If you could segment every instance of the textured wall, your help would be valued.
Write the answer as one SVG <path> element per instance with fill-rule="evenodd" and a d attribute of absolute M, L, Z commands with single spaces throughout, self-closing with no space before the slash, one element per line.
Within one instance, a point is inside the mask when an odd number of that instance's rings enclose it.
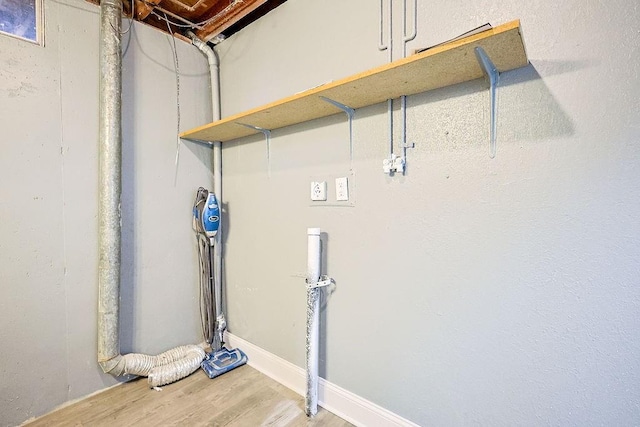
<path fill-rule="evenodd" d="M 417 146 L 408 152 L 408 174 L 391 178 L 382 173 L 382 161 L 388 154 L 386 104 L 357 110 L 354 125 L 355 207 L 310 207 L 309 182 L 312 178 L 332 179 L 349 171 L 348 130 L 344 114 L 272 132 L 270 178 L 267 173 L 265 144 L 259 136 L 224 144 L 224 196 L 228 234 L 225 258 L 230 331 L 300 366 L 304 366 L 304 273 L 306 266 L 306 227 L 321 227 L 327 234 L 327 271 L 338 283 L 324 313 L 324 342 L 321 371 L 327 379 L 421 425 L 483 424 L 488 425 L 631 425 L 640 420 L 640 297 L 639 278 L 640 148 L 640 10 L 636 2 L 567 2 L 551 7 L 547 2 L 427 2 L 419 0 L 419 33 L 408 49 L 432 45 L 486 22 L 498 24 L 520 17 L 531 66 L 502 75 L 499 91 L 498 153 L 492 161 L 488 155 L 488 93 L 482 80 L 408 98 L 408 136 Z M 377 51 L 378 1 L 291 0 L 221 44 L 223 112 L 226 116 L 386 62 L 388 54 Z M 394 2 L 395 58 L 400 58 L 401 2 Z M 396 109 L 396 139 L 400 128 Z"/>
<path fill-rule="evenodd" d="M 39 415 L 66 401 L 116 383 L 110 376 L 101 373 L 96 360 L 97 254 L 98 17 L 98 8 L 81 0 L 45 1 L 46 43 L 44 48 L 0 35 L 0 114 L 2 126 L 2 154 L 0 158 L 0 379 L 0 425 L 15 425 L 32 416 Z M 197 186 L 210 183 L 210 150 L 183 144 L 177 172 L 174 165 L 176 141 L 176 88 L 169 38 L 144 26 L 137 26 L 123 38 L 129 41 L 124 61 L 123 250 L 121 339 L 122 351 L 159 352 L 179 344 L 201 341 L 198 317 L 196 257 L 190 222 L 190 209 Z M 206 62 L 198 51 L 185 43 L 177 42 L 180 61 L 182 122 L 184 130 L 211 119 Z"/>

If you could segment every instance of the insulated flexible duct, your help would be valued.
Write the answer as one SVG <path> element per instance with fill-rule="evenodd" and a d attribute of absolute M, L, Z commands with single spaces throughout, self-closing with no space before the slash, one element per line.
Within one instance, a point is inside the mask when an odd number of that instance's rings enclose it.
<path fill-rule="evenodd" d="M 122 0 L 102 0 L 100 6 L 100 76 L 99 149 L 99 207 L 98 212 L 99 222 L 98 323 L 98 361 L 104 372 L 116 376 L 130 374 L 148 377 L 149 386 L 153 387 L 170 383 L 185 377 L 198 368 L 205 356 L 204 350 L 197 346 L 187 346 L 179 347 L 156 356 L 137 354 L 121 355 L 118 333 L 119 322 L 121 236 L 121 190 L 122 166 L 121 103 L 122 70 L 121 35 Z"/>
<path fill-rule="evenodd" d="M 148 383 L 151 388 L 171 383 L 181 379 L 187 376 L 196 370 L 200 365 L 205 356 L 205 352 L 201 347 L 194 345 L 176 347 L 175 348 L 155 356 L 133 353 L 122 356 L 118 359 L 118 362 L 109 373 L 115 376 L 120 376 L 128 374 L 148 377 Z"/>
<path fill-rule="evenodd" d="M 100 39 L 99 134 L 99 269 L 98 273 L 99 295 L 98 318 L 98 360 L 106 373 L 117 363 L 120 352 L 118 335 L 119 323 L 120 273 L 121 249 L 121 220 L 120 211 L 122 163 L 121 158 L 122 141 L 121 132 L 121 39 L 120 35 L 122 8 L 122 0 L 102 0 L 101 5 Z"/>

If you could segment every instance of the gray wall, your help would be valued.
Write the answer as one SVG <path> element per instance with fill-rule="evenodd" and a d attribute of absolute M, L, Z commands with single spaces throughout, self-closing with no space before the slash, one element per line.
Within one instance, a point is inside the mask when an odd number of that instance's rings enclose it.
<path fill-rule="evenodd" d="M 499 91 L 498 153 L 495 159 L 488 158 L 488 93 L 482 80 L 408 98 L 408 136 L 417 146 L 408 152 L 408 174 L 391 178 L 382 173 L 382 161 L 388 154 L 386 104 L 357 110 L 354 126 L 355 207 L 310 206 L 309 181 L 320 177 L 329 180 L 349 172 L 348 129 L 344 114 L 272 132 L 270 178 L 267 169 L 264 140 L 257 136 L 223 144 L 224 190 L 228 227 L 225 261 L 230 331 L 302 367 L 304 363 L 306 227 L 321 227 L 327 234 L 327 271 L 338 283 L 324 310 L 323 377 L 421 425 L 631 425 L 640 420 L 640 290 L 638 283 L 640 188 L 640 10 L 636 1 L 584 2 L 573 0 L 552 7 L 548 2 L 440 1 L 419 1 L 419 37 L 409 45 L 410 50 L 443 41 L 485 22 L 500 24 L 520 17 L 531 66 L 502 75 Z M 378 1 L 292 0 L 219 45 L 222 67 L 223 116 L 229 115 L 386 62 L 388 54 L 377 51 Z M 401 2 L 395 2 L 395 41 L 400 39 Z M 395 43 L 395 59 L 400 58 L 400 45 Z M 396 110 L 396 139 L 401 128 Z"/>
<path fill-rule="evenodd" d="M 98 8 L 80 0 L 45 1 L 46 45 L 41 47 L 0 35 L 0 111 L 2 135 L 0 198 L 0 425 L 14 425 L 32 416 L 39 415 L 64 402 L 116 383 L 110 376 L 102 374 L 96 362 L 97 230 L 98 17 Z M 130 40 L 124 61 L 124 112 L 123 253 L 121 333 L 122 351 L 159 352 L 174 346 L 201 341 L 198 313 L 196 257 L 190 222 L 191 205 L 198 185 L 210 185 L 210 149 L 183 144 L 177 171 L 174 165 L 176 146 L 176 90 L 173 60 L 168 37 L 148 27 L 137 25 L 123 39 Z M 211 120 L 206 61 L 195 48 L 178 40 L 183 130 Z"/>

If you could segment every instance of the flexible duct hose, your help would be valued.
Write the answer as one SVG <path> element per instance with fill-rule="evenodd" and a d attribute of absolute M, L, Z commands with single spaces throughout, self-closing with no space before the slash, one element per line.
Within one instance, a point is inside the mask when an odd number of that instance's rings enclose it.
<path fill-rule="evenodd" d="M 205 356 L 204 350 L 197 346 L 188 346 L 178 347 L 156 356 L 137 354 L 121 355 L 118 335 L 119 325 L 120 278 L 121 254 L 121 217 L 122 143 L 121 118 L 122 90 L 121 20 L 123 5 L 122 0 L 100 0 L 100 72 L 99 157 L 100 188 L 99 193 L 99 266 L 98 281 L 99 285 L 98 318 L 98 360 L 104 372 L 117 376 L 128 374 L 147 376 L 150 387 L 171 383 L 187 376 L 197 369 Z"/>
<path fill-rule="evenodd" d="M 197 369 L 200 365 L 205 356 L 205 352 L 201 347 L 194 345 L 188 345 L 186 346 L 180 346 L 155 356 L 133 353 L 128 354 L 119 357 L 109 372 L 111 374 L 115 376 L 120 376 L 128 374 L 148 377 L 148 383 L 151 388 L 171 383 L 181 379 L 189 375 Z"/>
<path fill-rule="evenodd" d="M 148 377 L 148 382 L 150 387 L 158 386 L 171 383 L 179 380 L 189 375 L 200 367 L 201 363 L 205 357 L 205 351 L 201 348 L 197 346 L 184 346 L 188 348 L 183 350 L 183 356 L 165 364 L 156 367 L 150 370 Z M 177 351 L 181 349 L 180 347 L 171 351 Z"/>

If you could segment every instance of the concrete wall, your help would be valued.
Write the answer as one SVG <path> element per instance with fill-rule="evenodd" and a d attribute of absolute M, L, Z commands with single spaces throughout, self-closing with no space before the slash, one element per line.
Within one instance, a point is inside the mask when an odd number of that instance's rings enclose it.
<path fill-rule="evenodd" d="M 101 373 L 96 361 L 98 132 L 98 8 L 80 0 L 45 1 L 46 45 L 41 47 L 0 35 L 0 111 L 2 134 L 2 153 L 0 157 L 0 397 L 0 425 L 15 425 L 30 417 L 42 414 L 62 403 L 114 384 L 116 380 Z M 133 351 L 156 353 L 177 345 L 201 341 L 198 312 L 196 252 L 190 224 L 191 207 L 197 186 L 211 184 L 210 149 L 183 144 L 177 169 L 174 164 L 176 148 L 176 84 L 169 38 L 148 27 L 137 25 L 124 38 L 127 49 L 124 60 L 123 199 L 123 255 L 121 341 L 123 353 Z M 182 128 L 186 129 L 211 120 L 206 61 L 194 47 L 177 41 L 180 65 Z"/>
<path fill-rule="evenodd" d="M 639 278 L 640 148 L 640 8 L 634 1 L 584 2 L 573 0 L 552 7 L 548 2 L 419 1 L 419 36 L 409 49 L 433 45 L 488 21 L 497 25 L 520 17 L 531 66 L 502 75 L 499 91 L 498 151 L 495 160 L 488 157 L 489 100 L 484 81 L 476 81 L 408 98 L 408 136 L 417 146 L 409 151 L 407 176 L 385 176 L 381 164 L 388 152 L 386 104 L 357 110 L 354 125 L 354 207 L 311 207 L 308 183 L 313 179 L 332 179 L 349 172 L 348 128 L 344 114 L 272 132 L 270 178 L 264 141 L 259 135 L 224 144 L 224 198 L 227 211 L 226 282 L 230 331 L 294 363 L 304 367 L 306 227 L 321 227 L 327 234 L 327 272 L 338 283 L 325 308 L 321 374 L 329 380 L 421 425 L 631 425 L 640 420 L 640 297 Z M 388 54 L 378 51 L 378 5 L 377 1 L 291 0 L 218 46 L 222 65 L 223 116 L 226 116 L 386 62 Z M 401 2 L 394 2 L 394 58 L 400 58 Z M 396 101 L 396 142 L 400 128 Z"/>

